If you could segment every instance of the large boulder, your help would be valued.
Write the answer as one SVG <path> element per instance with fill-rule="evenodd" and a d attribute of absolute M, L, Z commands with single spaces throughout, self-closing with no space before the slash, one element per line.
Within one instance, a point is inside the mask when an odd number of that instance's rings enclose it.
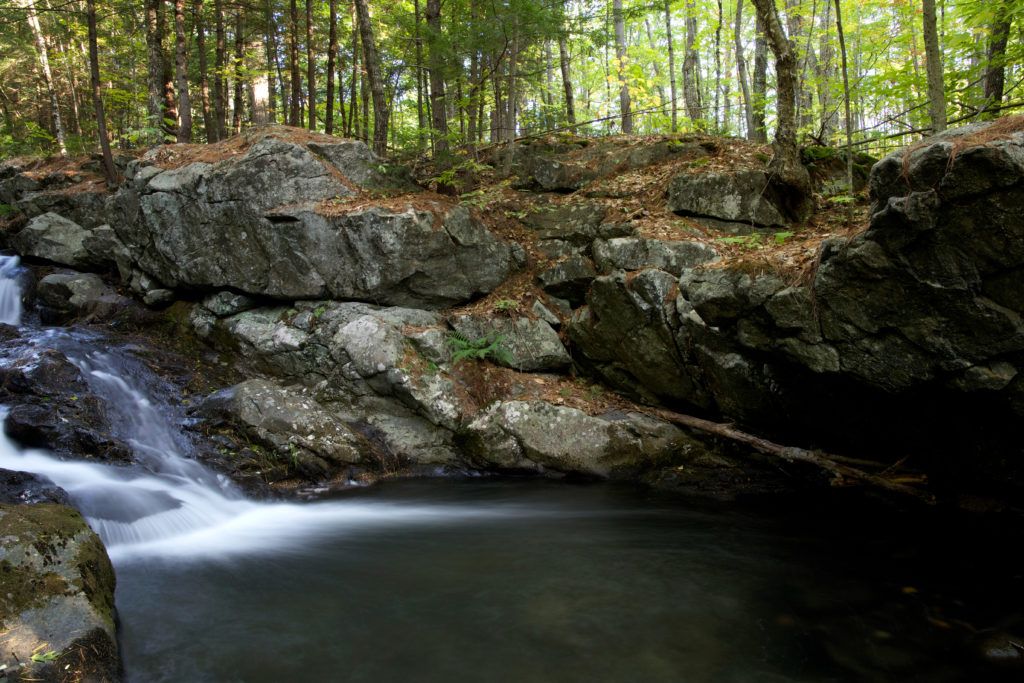
<path fill-rule="evenodd" d="M 0 604 L 0 654 L 1 676 L 19 680 L 76 681 L 115 681 L 120 679 L 114 603 L 115 574 L 102 543 L 75 509 L 51 503 L 18 505 L 0 504 L 0 582 L 5 598 Z"/>
<path fill-rule="evenodd" d="M 345 209 L 330 202 L 354 195 L 357 179 L 376 187 L 377 179 L 358 155 L 323 144 L 315 146 L 321 156 L 298 144 L 267 133 L 243 154 L 215 164 L 197 161 L 169 170 L 142 162 L 131 169 L 132 181 L 115 199 L 112 224 L 140 270 L 169 288 L 205 291 L 230 287 L 241 293 L 291 300 L 320 298 L 349 299 L 440 309 L 490 291 L 507 277 L 512 267 L 511 248 L 496 238 L 464 208 L 429 205 Z M 349 161 L 352 167 L 336 168 L 329 161 Z"/>
<path fill-rule="evenodd" d="M 362 460 L 363 440 L 307 394 L 260 379 L 252 379 L 216 393 L 205 399 L 194 413 L 214 423 L 225 420 L 253 443 L 268 449 L 273 460 L 290 462 L 307 476 L 322 478 L 341 467 L 357 464 Z"/>
<path fill-rule="evenodd" d="M 685 271 L 707 263 L 713 263 L 722 259 L 717 250 L 700 242 L 690 241 L 669 241 L 636 237 L 621 237 L 605 240 L 596 240 L 593 245 L 594 260 L 600 272 L 605 273 L 615 270 L 632 271 L 650 267 L 658 268 L 678 276 Z"/>
<path fill-rule="evenodd" d="M 679 173 L 668 185 L 666 209 L 684 216 L 709 218 L 724 221 L 749 224 L 756 227 L 780 228 L 788 224 L 791 218 L 785 215 L 782 202 L 776 201 L 767 173 L 757 170 L 746 170 L 733 173 Z"/>
<path fill-rule="evenodd" d="M 502 363 L 502 358 L 494 357 L 496 361 L 518 370 L 527 372 L 564 370 L 571 365 L 572 360 L 552 326 L 546 321 L 527 317 L 507 318 L 497 318 L 463 315 L 450 318 L 451 327 L 470 341 L 501 338 L 501 346 L 508 356 L 508 363 Z"/>
<path fill-rule="evenodd" d="M 471 461 L 479 466 L 514 471 L 577 473 L 602 478 L 633 478 L 641 471 L 680 461 L 697 450 L 704 450 L 704 446 L 676 427 L 638 414 L 615 414 L 604 416 L 591 416 L 577 409 L 538 401 L 496 401 L 480 411 L 462 432 L 461 441 Z"/>

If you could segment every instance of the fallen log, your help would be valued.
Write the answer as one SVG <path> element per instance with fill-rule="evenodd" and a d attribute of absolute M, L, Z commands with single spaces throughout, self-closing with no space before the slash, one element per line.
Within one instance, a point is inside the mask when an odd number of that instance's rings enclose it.
<path fill-rule="evenodd" d="M 780 445 L 738 429 L 731 423 L 719 423 L 663 409 L 650 409 L 651 414 L 664 420 L 712 434 L 745 444 L 762 453 L 778 457 L 788 462 L 805 462 L 824 469 L 840 480 L 844 478 L 869 484 L 892 492 L 910 496 L 928 504 L 935 504 L 934 495 L 838 462 L 839 456 L 831 456 L 796 447 Z"/>

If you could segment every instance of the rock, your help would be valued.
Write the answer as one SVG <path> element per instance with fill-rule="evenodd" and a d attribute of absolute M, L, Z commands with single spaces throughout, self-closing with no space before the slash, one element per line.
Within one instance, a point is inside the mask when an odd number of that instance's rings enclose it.
<path fill-rule="evenodd" d="M 49 213 L 56 213 L 87 229 L 93 229 L 108 222 L 106 207 L 111 195 L 107 192 L 105 187 L 101 185 L 97 187 L 78 187 L 68 191 L 48 190 L 24 194 L 15 203 L 29 218 Z"/>
<path fill-rule="evenodd" d="M 391 166 L 373 152 L 364 142 L 352 140 L 344 140 L 334 143 L 309 142 L 308 148 L 340 171 L 350 181 L 366 189 L 378 191 L 387 190 L 394 192 L 417 192 L 421 189 L 414 181 L 407 168 Z"/>
<path fill-rule="evenodd" d="M 596 278 L 587 296 L 587 306 L 576 311 L 570 319 L 568 333 L 573 345 L 579 352 L 576 359 L 592 367 L 611 384 L 649 400 L 659 397 L 684 400 L 706 407 L 712 404 L 707 391 L 701 384 L 699 370 L 692 358 L 681 355 L 681 349 L 688 348 L 677 344 L 676 333 L 682 324 L 677 310 L 678 282 L 671 274 L 654 269 L 639 272 L 631 278 L 621 271 Z"/>
<path fill-rule="evenodd" d="M 74 509 L 50 503 L 14 505 L 0 504 L 0 581 L 7 598 L 1 603 L 0 662 L 6 669 L 3 673 L 36 680 L 120 681 L 120 663 L 115 629 L 114 572 L 101 541 Z M 33 654 L 44 655 L 39 663 L 32 660 Z"/>
<path fill-rule="evenodd" d="M 32 473 L 0 469 L 0 504 L 16 505 L 31 503 L 51 503 L 67 506 L 71 505 L 68 495 L 65 491 L 46 478 Z"/>
<path fill-rule="evenodd" d="M 789 222 L 782 212 L 782 204 L 773 201 L 774 196 L 770 188 L 767 174 L 762 171 L 748 170 L 734 173 L 705 173 L 697 174 L 681 173 L 672 180 L 667 191 L 667 209 L 684 216 L 704 217 L 733 222 L 748 223 L 761 227 L 784 227 Z"/>
<path fill-rule="evenodd" d="M 119 295 L 110 287 L 103 283 L 99 276 L 89 273 L 71 273 L 61 272 L 48 275 L 38 282 L 37 294 L 40 304 L 46 309 L 41 312 L 48 322 L 65 322 L 70 320 L 88 318 L 100 320 L 110 320 L 133 306 L 133 302 Z"/>
<path fill-rule="evenodd" d="M 593 248 L 594 258 L 598 271 L 605 273 L 615 270 L 625 270 L 630 271 L 653 267 L 673 274 L 678 277 L 684 271 L 706 263 L 712 263 L 721 259 L 719 253 L 710 246 L 698 242 L 680 241 L 666 241 L 633 237 L 623 237 L 612 239 L 595 241 Z"/>
<path fill-rule="evenodd" d="M 573 408 L 552 405 L 543 401 L 498 401 L 479 411 L 460 436 L 460 442 L 473 463 L 480 467 L 510 471 L 521 471 L 574 473 L 603 478 L 624 478 L 636 476 L 639 471 L 679 458 L 697 443 L 676 427 L 634 414 L 603 417 L 593 417 Z"/>
<path fill-rule="evenodd" d="M 362 459 L 362 440 L 314 400 L 301 392 L 279 386 L 266 380 L 252 379 L 210 395 L 193 413 L 208 420 L 228 422 L 253 442 L 271 450 L 275 459 L 287 461 L 298 457 L 300 449 L 308 452 L 335 468 L 359 463 Z M 313 470 L 309 475 L 324 476 L 329 473 Z"/>
<path fill-rule="evenodd" d="M 537 279 L 541 287 L 547 294 L 567 300 L 574 306 L 582 304 L 591 282 L 597 274 L 591 261 L 583 255 L 576 255 L 541 270 L 537 274 Z"/>
<path fill-rule="evenodd" d="M 586 246 L 598 236 L 605 219 L 605 207 L 598 203 L 586 202 L 557 208 L 553 210 L 543 206 L 526 216 L 522 221 L 536 232 L 538 240 L 561 240 L 577 246 Z"/>
<path fill-rule="evenodd" d="M 368 207 L 340 213 L 321 203 L 353 193 L 338 177 L 338 171 L 307 149 L 267 133 L 243 155 L 214 165 L 197 162 L 167 170 L 135 164 L 132 183 L 121 190 L 113 201 L 112 223 L 138 269 L 160 283 L 154 287 L 206 291 L 228 288 L 243 294 L 289 300 L 327 298 L 360 300 L 428 308 L 444 308 L 488 292 L 506 279 L 512 269 L 512 251 L 463 207 L 399 208 Z M 380 175 L 365 166 L 367 157 L 349 143 L 316 147 L 333 160 L 348 159 L 353 165 L 340 173 L 376 184 Z"/>
<path fill-rule="evenodd" d="M 554 329 L 544 320 L 534 320 L 527 317 L 509 318 L 490 318 L 464 315 L 453 317 L 449 321 L 453 328 L 470 340 L 500 336 L 504 338 L 500 346 L 509 354 L 511 362 L 507 366 L 525 372 L 550 371 L 563 370 L 571 365 L 572 361 Z M 493 359 L 503 365 L 498 357 Z"/>
<path fill-rule="evenodd" d="M 13 246 L 21 255 L 42 259 L 74 268 L 87 270 L 94 265 L 92 257 L 84 246 L 84 240 L 90 233 L 76 223 L 54 213 L 45 213 L 34 218 L 17 234 L 11 240 Z"/>
<path fill-rule="evenodd" d="M 47 448 L 63 458 L 131 462 L 131 448 L 112 435 L 113 429 L 104 403 L 92 395 L 80 370 L 58 351 L 47 349 L 33 350 L 0 365 L 0 402 L 9 406 L 3 426 L 8 436 L 24 447 Z"/>

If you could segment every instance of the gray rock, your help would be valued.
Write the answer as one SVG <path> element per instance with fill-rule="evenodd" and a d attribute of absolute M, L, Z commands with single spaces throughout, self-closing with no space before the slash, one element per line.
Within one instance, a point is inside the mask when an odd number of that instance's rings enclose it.
<path fill-rule="evenodd" d="M 266 380 L 252 379 L 211 395 L 196 409 L 196 414 L 207 419 L 227 421 L 254 442 L 273 451 L 278 459 L 289 460 L 301 449 L 310 452 L 334 468 L 359 463 L 362 459 L 361 449 L 365 447 L 358 436 L 310 397 L 301 392 L 276 385 Z"/>
<path fill-rule="evenodd" d="M 574 306 L 582 304 L 591 282 L 597 274 L 591 261 L 583 255 L 576 255 L 541 270 L 537 274 L 537 279 L 541 287 L 547 294 L 567 300 Z"/>
<path fill-rule="evenodd" d="M 727 221 L 753 224 L 762 227 L 782 227 L 789 223 L 779 207 L 774 201 L 767 174 L 755 169 L 731 174 L 725 173 L 679 174 L 671 182 L 667 191 L 667 209 L 685 216 L 704 217 Z"/>
<path fill-rule="evenodd" d="M 633 237 L 622 237 L 613 239 L 595 241 L 593 247 L 594 258 L 598 271 L 605 273 L 615 270 L 638 270 L 649 267 L 659 268 L 678 277 L 685 270 L 691 269 L 699 265 L 718 261 L 721 257 L 715 249 L 699 242 L 685 241 L 666 241 Z"/>
<path fill-rule="evenodd" d="M 50 309 L 61 319 L 84 318 L 110 319 L 120 313 L 131 305 L 130 301 L 105 284 L 99 276 L 89 273 L 53 273 L 40 280 L 37 287 L 37 295 L 41 304 Z"/>
<path fill-rule="evenodd" d="M 89 234 L 83 227 L 72 221 L 54 213 L 45 213 L 34 218 L 18 233 L 11 240 L 13 246 L 22 255 L 41 259 L 78 269 L 89 269 L 93 264 L 92 258 L 84 245 L 84 241 Z"/>
<path fill-rule="evenodd" d="M 550 325 L 552 328 L 557 329 L 561 326 L 562 322 L 558 315 L 545 305 L 539 299 L 534 301 L 531 307 L 531 313 Z"/>
<path fill-rule="evenodd" d="M 320 156 L 336 168 L 350 180 L 361 187 L 372 190 L 389 190 L 397 192 L 415 192 L 421 189 L 413 180 L 407 168 L 391 166 L 373 152 L 364 142 L 352 140 L 344 140 L 336 143 L 309 142 L 308 147 L 311 151 Z"/>
<path fill-rule="evenodd" d="M 472 340 L 499 335 L 503 337 L 502 348 L 509 354 L 511 362 L 507 366 L 525 372 L 548 371 L 562 370 L 571 365 L 571 359 L 555 331 L 549 323 L 539 319 L 535 320 L 526 317 L 510 318 L 491 318 L 464 315 L 451 318 L 450 323 L 455 330 Z"/>
<path fill-rule="evenodd" d="M 229 288 L 248 295 L 287 299 L 353 299 L 430 308 L 444 308 L 489 291 L 507 277 L 512 267 L 511 247 L 497 239 L 463 207 L 433 210 L 368 208 L 342 213 L 320 209 L 322 201 L 352 195 L 334 168 L 305 148 L 267 134 L 241 156 L 212 165 L 198 162 L 172 169 L 150 171 L 145 158 L 136 164 L 131 187 L 122 188 L 112 203 L 111 222 L 138 269 L 168 289 L 213 290 Z M 318 147 L 335 162 L 349 159 L 353 166 L 340 173 L 376 183 L 357 146 L 341 144 Z"/>
<path fill-rule="evenodd" d="M 225 317 L 256 308 L 259 304 L 258 300 L 246 295 L 226 290 L 208 296 L 203 299 L 202 304 L 206 309 L 218 317 Z"/>
<path fill-rule="evenodd" d="M 603 478 L 624 478 L 633 476 L 655 463 L 668 461 L 692 447 L 694 442 L 676 427 L 637 415 L 593 417 L 573 408 L 553 405 L 542 401 L 500 401 L 491 404 L 479 412 L 463 431 L 460 441 L 473 463 L 480 467 L 503 470 L 513 470 L 570 472 Z"/>
<path fill-rule="evenodd" d="M 0 560 L 5 598 L 0 605 L 0 664 L 10 673 L 34 680 L 65 680 L 69 670 L 64 666 L 73 666 L 76 680 L 119 680 L 120 663 L 115 629 L 114 572 L 101 541 L 74 509 L 50 503 L 15 505 L 0 504 Z M 32 655 L 56 653 L 44 662 L 32 662 Z"/>
<path fill-rule="evenodd" d="M 585 247 L 598 236 L 605 221 L 605 207 L 600 203 L 585 202 L 548 210 L 548 207 L 541 207 L 526 216 L 522 221 L 535 231 L 539 240 L 560 240 L 578 246 Z"/>

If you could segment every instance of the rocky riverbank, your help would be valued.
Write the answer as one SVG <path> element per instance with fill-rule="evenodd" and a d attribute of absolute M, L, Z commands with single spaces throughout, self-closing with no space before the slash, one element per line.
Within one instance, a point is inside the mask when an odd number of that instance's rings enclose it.
<path fill-rule="evenodd" d="M 1013 426 L 1024 410 L 1022 301 L 1021 132 L 1001 125 L 965 129 L 883 159 L 871 172 L 871 224 L 865 232 L 806 244 L 799 268 L 774 268 L 768 259 L 736 258 L 735 248 L 802 234 L 767 188 L 759 151 L 734 142 L 692 138 L 599 143 L 572 140 L 519 146 L 514 162 L 519 192 L 498 183 L 466 192 L 461 202 L 417 188 L 406 173 L 375 157 L 362 144 L 277 128 L 249 133 L 217 146 L 166 146 L 125 164 L 125 182 L 113 194 L 83 177 L 54 178 L 7 165 L 0 198 L 24 212 L 9 242 L 28 261 L 57 267 L 33 287 L 45 322 L 84 321 L 195 338 L 191 353 L 242 381 L 188 397 L 197 430 L 215 438 L 218 465 L 243 479 L 333 486 L 393 473 L 504 472 L 651 481 L 693 493 L 724 495 L 792 487 L 770 462 L 749 458 L 749 449 L 663 419 L 649 405 L 732 423 L 777 441 L 888 465 L 898 462 L 930 477 L 933 490 L 948 498 L 978 494 L 1008 499 L 1023 481 Z M 76 436 L 45 429 L 19 430 L 19 415 L 41 412 L 37 394 L 7 390 L 3 400 L 15 403 L 9 429 L 31 443 L 73 451 Z M 629 196 L 658 199 L 634 207 Z"/>

